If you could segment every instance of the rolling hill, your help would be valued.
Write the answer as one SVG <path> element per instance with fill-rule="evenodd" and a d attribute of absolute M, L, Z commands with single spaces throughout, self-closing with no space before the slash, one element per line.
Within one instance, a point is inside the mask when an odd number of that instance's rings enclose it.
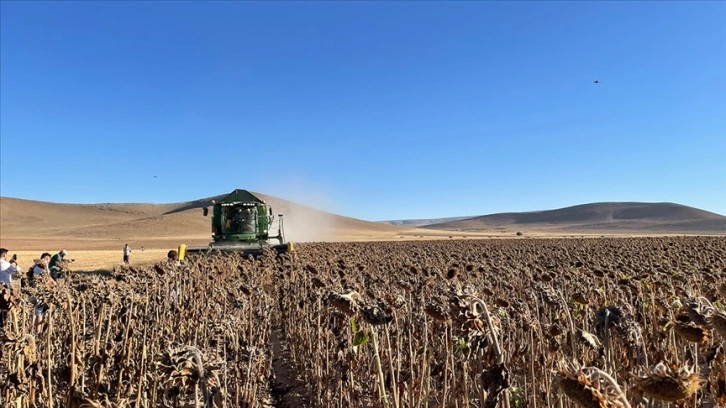
<path fill-rule="evenodd" d="M 427 229 L 473 231 L 518 230 L 528 230 L 558 232 L 574 232 L 671 233 L 726 234 L 726 217 L 718 214 L 674 203 L 608 202 L 579 205 L 558 209 L 541 211 L 492 214 L 436 223 L 422 226 Z"/>
<path fill-rule="evenodd" d="M 451 217 L 428 219 L 412 219 L 392 220 L 380 221 L 383 223 L 392 225 L 396 225 L 414 227 L 420 227 L 429 225 L 450 222 L 470 218 L 473 216 L 460 216 L 458 217 Z"/>
<path fill-rule="evenodd" d="M 219 200 L 227 194 L 192 201 L 166 204 L 130 203 L 63 204 L 6 197 L 0 197 L 0 246 L 11 247 L 16 249 L 53 248 L 62 246 L 68 249 L 96 249 L 117 248 L 119 244 L 127 242 L 136 247 L 143 245 L 147 247 L 174 247 L 182 242 L 192 245 L 204 245 L 211 239 L 210 220 L 202 215 L 201 208 L 213 199 Z M 385 240 L 403 237 L 446 236 L 447 232 L 419 230 L 408 227 L 388 225 L 351 218 L 322 211 L 276 197 L 260 193 L 253 193 L 272 206 L 276 214 L 284 214 L 286 239 L 293 241 L 350 241 Z"/>
<path fill-rule="evenodd" d="M 553 210 L 425 220 L 404 220 L 384 222 L 369 222 L 326 212 L 262 193 L 253 193 L 271 205 L 276 214 L 284 214 L 286 238 L 298 242 L 323 241 L 363 241 L 400 239 L 471 238 L 512 236 L 516 230 L 532 235 L 606 234 L 621 235 L 683 234 L 713 234 L 726 235 L 726 217 L 721 215 L 673 203 L 594 203 Z M 161 204 L 131 203 L 60 204 L 0 196 L 0 246 L 22 249 L 51 248 L 86 249 L 118 248 L 120 243 L 129 243 L 136 247 L 143 245 L 149 248 L 163 248 L 174 247 L 182 242 L 191 245 L 205 245 L 210 239 L 210 220 L 201 215 L 201 208 L 213 199 L 220 199 L 227 194 L 185 202 Z"/>

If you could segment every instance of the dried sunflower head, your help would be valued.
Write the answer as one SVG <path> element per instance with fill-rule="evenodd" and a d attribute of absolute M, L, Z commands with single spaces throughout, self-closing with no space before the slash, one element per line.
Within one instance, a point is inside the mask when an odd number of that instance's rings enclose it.
<path fill-rule="evenodd" d="M 393 316 L 385 313 L 383 309 L 379 307 L 374 305 L 375 306 L 365 306 L 360 309 L 362 315 L 365 321 L 372 325 L 382 325 L 390 323 L 393 319 Z"/>
<path fill-rule="evenodd" d="M 572 300 L 580 304 L 584 305 L 588 305 L 589 301 L 586 296 L 582 293 L 580 292 L 576 292 L 578 293 L 575 293 L 571 296 Z"/>
<path fill-rule="evenodd" d="M 710 330 L 705 327 L 699 326 L 691 322 L 674 321 L 673 324 L 673 328 L 676 334 L 680 337 L 687 341 L 701 344 L 705 343 L 709 340 L 710 334 Z"/>
<path fill-rule="evenodd" d="M 18 297 L 14 293 L 11 287 L 6 286 L 0 282 L 0 311 L 8 312 L 14 308 L 19 307 L 20 301 Z"/>
<path fill-rule="evenodd" d="M 668 367 L 661 362 L 648 374 L 635 380 L 635 387 L 640 390 L 646 395 L 659 400 L 675 402 L 690 398 L 701 387 L 701 380 L 698 374 L 693 372 L 689 367 L 683 367 L 676 371 Z"/>
<path fill-rule="evenodd" d="M 624 317 L 624 312 L 619 308 L 614 306 L 602 307 L 597 311 L 594 324 L 597 334 L 600 338 L 604 338 L 606 330 L 610 329 L 610 328 L 619 326 Z"/>
<path fill-rule="evenodd" d="M 722 337 L 726 340 L 726 314 L 719 312 L 714 312 L 708 319 L 708 324 Z"/>
<path fill-rule="evenodd" d="M 563 393 L 583 407 L 588 408 L 607 408 L 604 396 L 598 391 L 584 374 L 580 370 L 570 371 L 566 370 L 561 372 L 557 379 L 557 383 L 558 387 Z"/>
<path fill-rule="evenodd" d="M 717 403 L 726 404 L 726 356 L 723 347 L 719 347 L 711 363 L 711 372 L 709 378 L 709 382 L 711 385 L 711 391 L 713 398 Z"/>
<path fill-rule="evenodd" d="M 561 365 L 556 379 L 558 389 L 581 406 L 587 408 L 606 408 L 610 407 L 621 408 L 628 406 L 624 403 L 624 396 L 619 387 L 609 375 L 594 367 L 580 367 L 576 364 Z"/>
<path fill-rule="evenodd" d="M 428 303 L 424 309 L 425 313 L 435 320 L 442 323 L 447 323 L 451 321 L 449 316 L 447 312 L 443 308 L 438 305 L 434 303 Z"/>
<path fill-rule="evenodd" d="M 360 295 L 354 291 L 347 294 L 342 295 L 335 293 L 331 293 L 328 297 L 328 301 L 330 305 L 336 308 L 350 317 L 355 315 L 359 307 L 357 301 L 361 299 Z"/>

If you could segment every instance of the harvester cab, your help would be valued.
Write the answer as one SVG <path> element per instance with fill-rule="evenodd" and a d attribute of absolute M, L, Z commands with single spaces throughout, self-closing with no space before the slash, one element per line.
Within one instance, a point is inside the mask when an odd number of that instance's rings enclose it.
<path fill-rule="evenodd" d="M 260 255 L 265 248 L 270 248 L 279 254 L 293 251 L 293 243 L 286 242 L 284 234 L 283 215 L 274 216 L 272 209 L 265 202 L 246 190 L 236 189 L 218 202 L 212 201 L 211 216 L 212 240 L 207 247 L 185 248 L 184 252 L 207 252 L 216 250 L 223 252 L 240 252 L 244 255 Z M 275 221 L 277 225 L 277 235 L 269 235 Z M 210 216 L 210 208 L 206 206 L 203 209 L 203 216 Z"/>

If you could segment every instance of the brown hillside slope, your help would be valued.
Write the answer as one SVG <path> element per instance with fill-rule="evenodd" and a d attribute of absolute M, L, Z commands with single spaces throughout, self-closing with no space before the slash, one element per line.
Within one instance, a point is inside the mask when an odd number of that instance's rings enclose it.
<path fill-rule="evenodd" d="M 211 239 L 210 219 L 202 215 L 201 208 L 212 200 L 221 198 L 223 195 L 186 202 L 165 204 L 128 203 L 64 204 L 36 201 L 0 196 L 0 246 L 22 249 L 48 248 L 54 250 L 61 247 L 69 249 L 112 249 L 127 242 L 136 247 L 143 245 L 147 247 L 173 247 L 183 242 L 192 245 L 204 245 Z M 444 232 L 419 230 L 365 221 L 328 213 L 265 194 L 253 193 L 271 205 L 276 214 L 284 214 L 286 238 L 290 241 L 339 241 L 362 240 L 389 240 L 404 235 L 411 237 L 415 234 L 433 236 L 446 236 Z"/>
<path fill-rule="evenodd" d="M 42 228 L 45 233 L 62 235 L 62 231 L 70 226 L 77 227 L 104 225 L 115 222 L 121 222 L 140 218 L 158 216 L 170 210 L 175 205 L 143 204 L 64 204 L 27 200 L 5 197 L 0 197 L 0 225 L 4 233 L 37 233 L 37 228 Z"/>
<path fill-rule="evenodd" d="M 501 228 L 560 231 L 635 231 L 645 233 L 726 233 L 726 217 L 692 207 L 671 203 L 611 202 L 613 203 L 594 203 L 563 208 L 554 210 L 514 213 L 505 213 L 488 215 L 430 225 L 423 228 L 447 230 L 484 230 Z"/>

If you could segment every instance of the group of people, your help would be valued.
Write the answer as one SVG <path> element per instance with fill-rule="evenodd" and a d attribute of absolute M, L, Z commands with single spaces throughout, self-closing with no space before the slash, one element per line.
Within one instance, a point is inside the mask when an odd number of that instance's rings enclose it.
<path fill-rule="evenodd" d="M 52 286 L 56 286 L 56 279 L 62 278 L 63 272 L 62 261 L 67 260 L 68 252 L 64 249 L 53 255 L 47 252 L 43 252 L 38 259 L 35 259 L 32 264 L 26 272 L 25 279 L 20 278 L 23 285 L 35 288 L 40 283 Z M 0 248 L 0 289 L 5 287 L 12 291 L 13 289 L 13 281 L 18 275 L 22 276 L 23 269 L 18 264 L 16 254 L 8 259 L 8 249 L 4 248 Z M 47 304 L 34 296 L 29 297 L 30 303 L 34 305 L 34 329 L 37 334 L 43 331 L 43 325 L 44 315 L 48 308 Z M 4 315 L 0 319 L 0 329 L 4 324 Z"/>
<path fill-rule="evenodd" d="M 74 261 L 68 258 L 68 251 L 64 249 L 53 255 L 47 252 L 43 252 L 38 259 L 34 260 L 31 266 L 25 271 L 18 263 L 18 259 L 16 255 L 9 256 L 9 250 L 5 248 L 0 248 L 0 292 L 5 288 L 13 291 L 13 283 L 20 278 L 22 287 L 36 288 L 46 285 L 53 287 L 57 284 L 56 280 L 63 277 L 64 273 L 63 266 L 64 261 Z M 34 307 L 34 328 L 36 334 L 41 333 L 43 329 L 44 315 L 48 309 L 48 305 L 35 296 L 30 296 L 29 301 Z M 170 250 L 167 254 L 167 263 L 177 267 L 182 265 L 176 250 Z M 123 260 L 126 264 L 130 263 L 131 249 L 127 243 L 123 249 Z M 178 291 L 175 286 L 171 289 L 170 298 L 172 303 L 176 305 Z M 4 328 L 5 318 L 0 311 L 0 331 Z M 25 274 L 23 279 L 23 270 Z"/>
<path fill-rule="evenodd" d="M 35 260 L 28 270 L 26 277 L 29 281 L 34 282 L 36 278 L 45 273 L 53 280 L 62 277 L 63 269 L 60 262 L 67 260 L 68 251 L 64 249 L 53 255 L 47 252 L 42 253 L 39 258 Z M 15 276 L 21 273 L 22 269 L 17 262 L 17 254 L 7 259 L 9 251 L 5 248 L 0 248 L 0 284 L 4 284 L 10 287 Z"/>

